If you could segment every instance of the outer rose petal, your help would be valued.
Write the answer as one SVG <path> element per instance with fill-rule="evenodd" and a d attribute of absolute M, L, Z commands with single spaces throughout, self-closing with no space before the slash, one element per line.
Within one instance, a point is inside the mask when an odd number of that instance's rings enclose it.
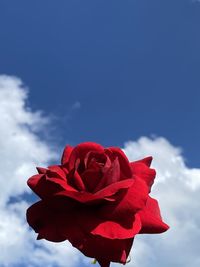
<path fill-rule="evenodd" d="M 69 185 L 66 180 L 65 175 L 65 174 L 62 169 L 58 166 L 49 166 L 50 169 L 46 169 L 46 173 L 45 174 L 45 169 L 42 169 L 43 174 L 38 174 L 33 176 L 28 179 L 27 183 L 30 188 L 41 198 L 43 199 L 52 196 L 52 195 L 64 190 L 73 191 L 77 191 Z M 40 169 L 39 170 L 41 173 Z"/>
<path fill-rule="evenodd" d="M 133 238 L 120 240 L 121 239 L 116 239 L 112 240 L 105 238 L 97 236 L 93 236 L 89 235 L 87 236 L 86 236 L 81 245 L 77 246 L 77 244 L 73 244 L 70 239 L 71 243 L 87 256 L 90 257 L 94 257 L 98 261 L 101 266 L 102 267 L 109 267 L 111 261 L 114 262 L 119 262 L 125 264 L 127 259 L 133 242 Z"/>
<path fill-rule="evenodd" d="M 111 220 L 113 219 L 107 220 L 99 215 L 99 205 L 95 205 L 97 206 L 89 206 L 87 207 L 83 206 L 79 206 L 79 210 L 76 212 L 76 216 L 75 222 L 77 222 L 84 233 L 90 233 L 93 235 L 97 235 L 110 239 L 121 239 L 132 238 L 139 232 L 141 228 L 141 224 L 140 217 L 138 214 L 130 216 L 129 215 L 129 219 L 128 219 L 130 223 L 122 225 L 117 221 Z"/>
<path fill-rule="evenodd" d="M 44 238 L 47 240 L 55 242 L 60 242 L 70 238 L 74 240 L 78 240 L 83 238 L 83 234 L 79 224 L 75 222 L 75 216 L 73 216 L 73 210 L 78 208 L 77 203 L 70 200 L 57 197 L 58 198 L 53 198 L 46 201 L 40 201 L 32 205 L 27 211 L 27 220 L 29 224 L 38 234 L 38 239 Z"/>
<path fill-rule="evenodd" d="M 39 235 L 38 234 L 38 239 L 44 238 L 50 241 L 56 242 L 60 242 L 65 240 L 66 239 L 59 231 L 60 227 L 58 222 L 57 220 L 57 216 L 54 215 L 56 214 L 52 214 L 50 210 L 45 206 L 44 202 L 40 201 L 31 206 L 27 211 L 27 220 L 29 224 Z"/>
<path fill-rule="evenodd" d="M 136 214 L 134 219 L 133 217 L 132 220 L 132 224 L 130 228 L 126 228 L 117 222 L 113 221 L 103 221 L 99 223 L 97 227 L 93 230 L 90 232 L 94 235 L 98 235 L 109 239 L 123 239 L 132 238 L 137 234 L 138 234 L 141 228 L 141 223 L 139 215 Z"/>
<path fill-rule="evenodd" d="M 146 157 L 140 160 L 134 162 L 137 163 L 143 163 L 147 166 L 150 167 L 151 163 L 153 159 L 153 157 L 151 156 L 147 157 Z"/>
<path fill-rule="evenodd" d="M 130 220 L 134 214 L 145 207 L 148 196 L 148 188 L 144 181 L 137 177 L 133 179 L 133 183 L 132 186 L 125 191 L 125 190 L 121 192 L 121 197 L 119 193 L 119 195 L 116 201 L 115 202 L 111 202 L 101 208 L 100 207 L 100 212 L 101 216 L 108 220 L 111 219 L 116 221 L 125 226 L 125 225 L 129 224 Z"/>
<path fill-rule="evenodd" d="M 62 155 L 61 162 L 62 165 L 67 164 L 69 160 L 69 158 L 73 149 L 73 147 L 68 145 L 67 145 L 64 150 Z"/>
<path fill-rule="evenodd" d="M 41 198 L 46 198 L 52 195 L 57 192 L 59 192 L 60 186 L 58 185 L 53 184 L 46 181 L 46 179 L 45 174 L 37 174 L 39 175 L 35 175 L 29 178 L 27 182 L 28 186 Z"/>
<path fill-rule="evenodd" d="M 132 172 L 134 176 L 138 176 L 145 181 L 149 188 L 149 192 L 154 181 L 156 175 L 156 171 L 155 170 L 148 167 L 149 162 L 150 164 L 151 158 L 149 157 L 147 158 L 145 158 L 142 160 L 134 162 L 131 162 L 130 165 L 132 169 Z"/>
<path fill-rule="evenodd" d="M 91 142 L 86 142 L 78 145 L 74 148 L 69 158 L 69 170 L 73 169 L 75 167 L 75 163 L 77 159 L 83 160 L 84 162 L 84 158 L 88 152 L 93 151 L 99 152 L 103 152 L 104 150 L 104 149 L 101 145 Z"/>
<path fill-rule="evenodd" d="M 169 228 L 169 226 L 163 222 L 161 217 L 160 210 L 158 204 L 158 202 L 154 199 L 150 197 L 149 197 L 147 201 L 146 206 L 143 210 L 138 213 L 140 216 L 142 224 L 142 228 L 140 232 L 141 233 L 151 233 L 149 234 L 156 233 L 161 233 L 167 231 Z"/>
<path fill-rule="evenodd" d="M 36 167 L 37 170 L 39 174 L 45 174 L 47 170 L 48 169 L 41 167 Z"/>

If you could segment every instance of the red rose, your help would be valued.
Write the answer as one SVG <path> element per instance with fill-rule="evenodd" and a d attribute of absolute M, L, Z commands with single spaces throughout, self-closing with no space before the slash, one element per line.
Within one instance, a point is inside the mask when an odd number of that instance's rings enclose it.
<path fill-rule="evenodd" d="M 157 201 L 148 195 L 155 177 L 155 170 L 149 168 L 152 158 L 150 157 L 134 162 L 129 162 L 127 158 L 121 149 L 112 147 L 105 148 L 98 144 L 90 142 L 80 144 L 74 148 L 67 146 L 64 151 L 60 165 L 49 166 L 48 168 L 38 168 L 39 174 L 32 176 L 28 181 L 28 186 L 42 199 L 27 210 L 27 220 L 29 224 L 38 234 L 38 239 L 44 238 L 50 241 L 57 242 L 68 240 L 78 249 L 87 256 L 95 258 L 99 262 L 102 267 L 109 267 L 111 261 L 115 262 L 126 263 L 133 241 L 135 235 L 141 233 L 160 233 L 167 230 L 168 226 L 162 221 Z"/>

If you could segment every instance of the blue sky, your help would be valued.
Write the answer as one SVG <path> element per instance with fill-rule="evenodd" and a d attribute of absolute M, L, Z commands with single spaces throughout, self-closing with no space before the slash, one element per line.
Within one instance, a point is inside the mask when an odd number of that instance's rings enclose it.
<path fill-rule="evenodd" d="M 27 139 L 31 148 L 41 146 L 41 150 L 36 151 L 26 160 L 27 167 L 23 175 L 29 174 L 33 164 L 37 162 L 44 165 L 58 157 L 53 154 L 51 145 L 57 146 L 59 150 L 64 144 L 69 143 L 73 145 L 85 141 L 95 141 L 107 146 L 117 146 L 124 147 L 125 142 L 134 141 L 125 148 L 130 154 L 130 158 L 142 156 L 144 152 L 161 155 L 159 151 L 163 149 L 165 157 L 163 162 L 167 162 L 167 157 L 181 158 L 182 177 L 191 177 L 190 184 L 199 176 L 199 168 L 200 126 L 199 122 L 200 106 L 200 77 L 199 73 L 200 61 L 200 36 L 199 32 L 200 22 L 200 2 L 191 0 L 125 0 L 89 0 L 29 1 L 25 0 L 17 1 L 0 0 L 0 74 L 19 77 L 29 89 L 29 95 L 22 97 L 27 92 L 19 81 L 5 82 L 5 77 L 0 79 L 1 101 L 15 100 L 13 91 L 19 98 L 18 105 L 2 110 L 21 110 L 19 114 L 24 114 L 22 119 L 16 115 L 14 128 L 13 124 L 6 130 L 15 129 L 21 140 Z M 21 153 L 12 174 L 28 155 L 25 147 Z M 163 163 L 158 161 L 155 163 L 161 175 L 168 177 Z M 48 127 L 42 127 L 36 134 L 33 128 L 39 124 L 43 125 L 45 116 L 50 122 Z M 27 191 L 22 185 L 16 192 L 16 198 Z M 192 197 L 192 190 L 199 192 L 194 181 L 188 194 Z M 9 266 L 22 266 L 22 260 L 17 263 L 11 262 Z M 27 131 L 20 128 L 21 123 L 29 127 Z M 170 174 L 174 172 L 176 168 L 168 165 Z M 37 110 L 42 110 L 44 117 L 40 115 L 35 115 Z M 39 138 L 32 143 L 31 134 Z M 180 182 L 183 194 L 186 187 Z M 3 90 L 4 86 L 9 91 L 8 96 Z M 26 103 L 27 110 L 22 107 L 20 103 Z M 178 225 L 176 216 L 171 221 Z M 48 151 L 50 156 L 43 157 L 38 154 L 44 155 Z M 145 244 L 140 242 L 140 248 L 146 248 Z M 173 265 L 173 261 L 167 263 L 177 267 L 179 262 Z M 166 244 L 166 255 L 170 254 Z M 181 147 L 183 154 L 176 148 Z M 159 138 L 151 140 L 152 136 Z M 193 266 L 199 262 L 199 257 Z M 134 148 L 137 152 L 130 152 Z M 56 264 L 63 264 L 55 260 Z M 167 205 L 165 210 L 170 210 Z M 195 222 L 200 222 L 198 217 Z M 26 135 L 30 129 L 30 135 Z M 140 139 L 143 135 L 146 139 Z M 20 149 L 16 143 L 16 149 Z M 186 161 L 186 167 L 184 163 L 184 157 Z M 164 138 L 162 142 L 160 136 Z M 10 146 L 9 142 L 6 147 Z"/>
<path fill-rule="evenodd" d="M 183 147 L 189 165 L 194 166 L 199 164 L 199 154 L 197 149 L 200 145 L 199 107 L 200 91 L 200 77 L 199 73 L 200 55 L 199 51 L 200 43 L 199 27 L 200 23 L 200 3 L 189 0 L 174 0 L 162 1 L 158 0 L 96 1 L 91 0 L 81 1 L 29 1 L 21 0 L 20 2 L 0 1 L 0 32 L 1 36 L 0 49 L 0 73 L 15 75 L 21 78 L 30 89 L 30 104 L 32 108 L 40 109 L 58 116 L 59 134 L 62 144 L 66 140 L 74 144 L 86 140 L 94 140 L 107 145 L 122 145 L 124 141 L 144 135 L 148 136 L 152 134 L 164 136 L 176 145 Z M 72 118 L 69 122 L 65 116 L 77 100 L 81 105 L 81 109 L 69 113 Z"/>

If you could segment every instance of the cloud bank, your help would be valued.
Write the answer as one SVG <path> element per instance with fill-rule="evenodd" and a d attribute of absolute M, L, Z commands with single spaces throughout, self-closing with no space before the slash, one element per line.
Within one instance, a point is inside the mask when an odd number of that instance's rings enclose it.
<path fill-rule="evenodd" d="M 0 77 L 0 167 L 0 189 L 1 187 L 0 197 L 0 266 L 28 266 L 32 267 L 37 266 L 67 266 L 77 266 L 80 258 L 76 250 L 66 242 L 58 244 L 43 241 L 39 242 L 35 240 L 36 236 L 29 228 L 25 220 L 25 212 L 29 204 L 24 196 L 30 192 L 26 184 L 26 179 L 35 173 L 35 166 L 47 166 L 53 160 L 57 159 L 57 156 L 49 144 L 39 138 L 39 133 L 48 121 L 48 118 L 44 118 L 40 111 L 32 112 L 26 104 L 28 93 L 21 80 L 15 77 L 10 77 L 2 74 Z"/>
<path fill-rule="evenodd" d="M 27 196 L 30 192 L 26 184 L 26 179 L 35 172 L 35 165 L 46 166 L 51 162 L 59 160 L 49 143 L 41 139 L 40 133 L 49 119 L 43 117 L 41 111 L 34 112 L 25 104 L 29 93 L 19 78 L 1 75 L 0 80 L 0 159 L 0 233 L 0 267 L 22 266 L 35 267 L 43 266 L 52 267 L 56 266 L 65 267 L 90 266 L 90 260 L 84 257 L 67 242 L 56 244 L 45 241 L 35 241 L 36 235 L 28 226 L 25 220 L 25 210 L 30 204 Z M 151 194 L 158 199 L 164 219 L 171 227 L 169 231 L 161 235 L 141 235 L 136 238 L 131 254 L 131 261 L 128 265 L 129 267 L 176 266 L 186 267 L 186 266 L 200 267 L 199 245 L 200 233 L 199 227 L 200 223 L 200 169 L 191 169 L 186 166 L 180 149 L 175 147 L 164 138 L 151 139 L 146 137 L 141 137 L 138 141 L 125 143 L 124 150 L 130 160 L 136 160 L 149 155 L 154 157 L 153 166 L 157 171 L 157 178 Z M 114 267 L 120 264 L 113 264 Z"/>

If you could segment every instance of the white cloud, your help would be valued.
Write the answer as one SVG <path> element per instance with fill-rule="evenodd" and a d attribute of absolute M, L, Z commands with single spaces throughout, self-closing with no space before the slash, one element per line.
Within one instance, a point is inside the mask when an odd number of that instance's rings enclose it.
<path fill-rule="evenodd" d="M 37 165 L 46 166 L 57 157 L 50 145 L 41 139 L 37 131 L 42 130 L 48 119 L 43 117 L 41 112 L 33 112 L 26 106 L 27 90 L 18 78 L 0 75 L 0 82 L 0 159 L 0 232 L 0 266 L 4 267 L 19 266 L 38 267 L 44 265 L 48 267 L 59 266 L 75 267 L 81 264 L 89 266 L 91 260 L 84 257 L 66 242 L 56 244 L 45 241 L 35 241 L 36 235 L 28 226 L 25 219 L 25 209 L 31 204 L 22 199 L 23 193 L 30 193 L 26 184 L 27 178 L 34 173 Z M 183 267 L 190 266 L 196 267 L 200 266 L 199 246 L 200 232 L 199 228 L 200 222 L 200 169 L 191 169 L 186 166 L 180 149 L 173 146 L 164 138 L 150 139 L 142 136 L 138 141 L 126 143 L 124 149 L 130 160 L 135 160 L 150 155 L 154 157 L 153 166 L 157 171 L 157 178 L 151 194 L 158 199 L 164 220 L 172 227 L 169 231 L 161 235 L 141 235 L 136 238 L 131 255 L 131 261 L 128 266 L 139 267 L 164 266 L 179 266 Z"/>
<path fill-rule="evenodd" d="M 0 76 L 0 120 L 1 124 L 0 141 L 0 155 L 1 159 L 0 164 L 0 189 L 1 187 L 0 201 L 1 205 L 6 204 L 10 197 L 15 197 L 27 191 L 26 181 L 27 177 L 26 175 L 30 175 L 35 170 L 34 166 L 40 163 L 44 164 L 55 156 L 41 140 L 32 132 L 41 125 L 43 125 L 47 119 L 41 117 L 40 112 L 33 113 L 24 105 L 27 97 L 27 90 L 23 88 L 20 80 L 14 77 Z"/>
<path fill-rule="evenodd" d="M 4 267 L 17 266 L 23 265 L 33 267 L 46 265 L 47 267 L 58 266 L 68 266 L 72 267 L 78 264 L 80 255 L 69 243 L 65 242 L 57 244 L 41 241 L 36 241 L 36 235 L 28 226 L 25 219 L 25 214 L 26 208 L 30 205 L 26 201 L 22 200 L 22 194 L 30 192 L 26 184 L 26 179 L 35 173 L 35 166 L 46 166 L 57 157 L 50 145 L 41 140 L 37 132 L 43 128 L 48 121 L 48 118 L 44 118 L 40 112 L 33 112 L 26 106 L 27 94 L 27 90 L 23 85 L 20 79 L 4 75 L 0 75 L 0 145 L 0 189 L 1 187 L 0 197 L 0 266 Z"/>

